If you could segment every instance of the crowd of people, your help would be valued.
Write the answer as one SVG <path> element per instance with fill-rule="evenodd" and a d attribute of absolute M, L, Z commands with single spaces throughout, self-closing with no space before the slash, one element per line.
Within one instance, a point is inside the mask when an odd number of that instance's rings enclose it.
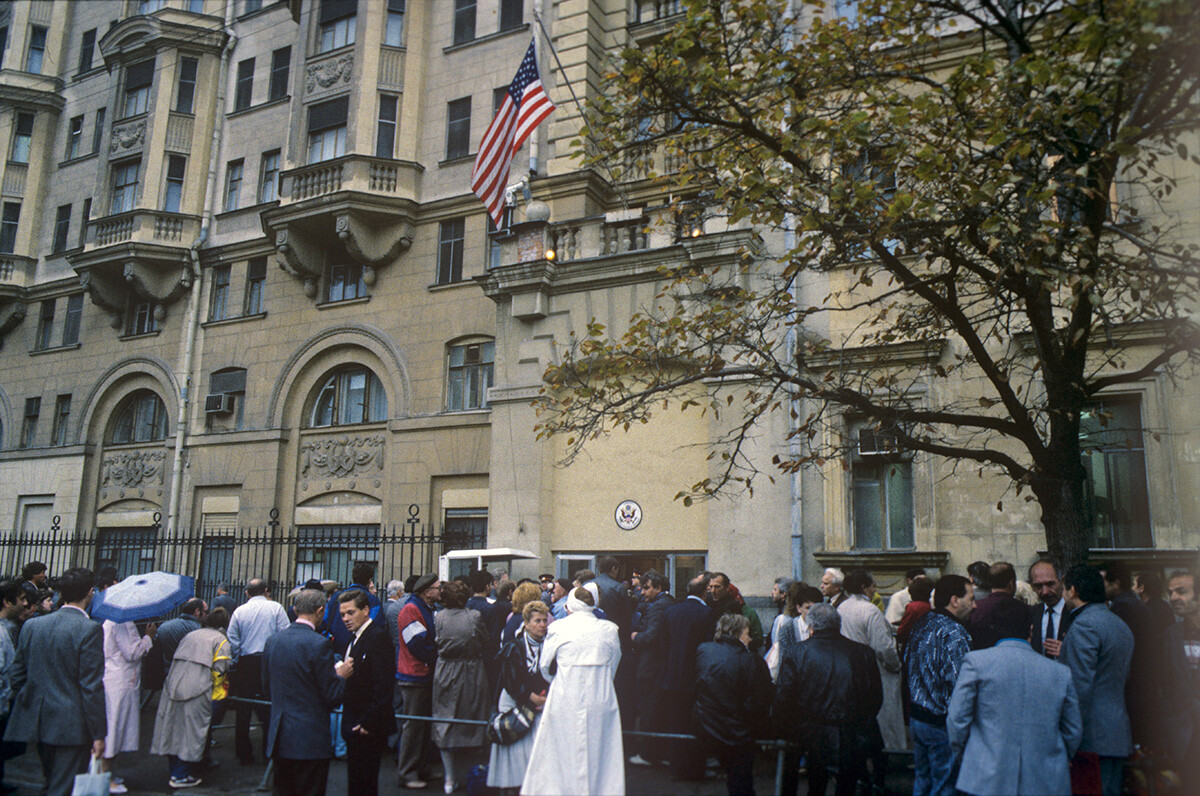
<path fill-rule="evenodd" d="M 428 788 L 439 761 L 444 792 L 462 791 L 472 775 L 502 794 L 623 794 L 627 767 L 666 766 L 676 781 L 698 781 L 723 767 L 729 794 L 754 794 L 754 763 L 763 739 L 785 739 L 781 792 L 795 795 L 804 772 L 810 796 L 824 793 L 832 777 L 839 795 L 886 785 L 889 752 L 912 750 L 915 794 L 1119 794 L 1149 775 L 1187 791 L 1200 783 L 1200 601 L 1194 572 L 1133 574 L 1122 561 L 1061 571 L 1052 561 L 1036 560 L 1022 581 L 1011 564 L 974 562 L 964 575 L 908 571 L 905 586 L 884 601 L 870 572 L 826 569 L 817 587 L 781 576 L 771 591 L 778 614 L 765 632 L 760 616 L 723 572 L 702 572 L 687 582 L 677 600 L 662 573 L 622 573 L 616 558 L 601 557 L 594 571 L 516 581 L 481 570 L 448 582 L 426 573 L 376 589 L 374 567 L 357 563 L 345 589 L 310 581 L 280 603 L 262 578 L 248 581 L 241 604 L 223 584 L 211 604 L 193 597 L 162 625 L 92 620 L 88 612 L 94 592 L 116 582 L 117 572 L 71 568 L 50 582 L 45 566 L 34 561 L 0 590 L 0 765 L 36 745 L 49 795 L 65 796 L 93 756 L 111 776 L 111 793 L 127 791 L 113 764 L 119 754 L 138 751 L 144 688 L 160 689 L 150 754 L 164 756 L 169 788 L 194 788 L 208 765 L 213 733 L 233 695 L 235 757 L 244 765 L 257 762 L 250 724 L 256 714 L 262 724 L 261 755 L 272 762 L 276 794 L 324 794 L 332 757 L 346 758 L 347 794 L 374 796 L 389 748 L 396 752 L 395 782 L 403 789 Z"/>

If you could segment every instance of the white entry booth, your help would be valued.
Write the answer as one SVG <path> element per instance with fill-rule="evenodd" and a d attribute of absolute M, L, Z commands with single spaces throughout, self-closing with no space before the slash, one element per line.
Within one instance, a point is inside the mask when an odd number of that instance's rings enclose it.
<path fill-rule="evenodd" d="M 463 575 L 468 575 L 471 571 L 490 568 L 497 564 L 504 564 L 511 572 L 511 562 L 518 559 L 539 559 L 538 555 L 530 551 L 505 547 L 495 548 L 455 550 L 439 556 L 438 567 L 438 575 L 441 580 L 450 580 Z"/>

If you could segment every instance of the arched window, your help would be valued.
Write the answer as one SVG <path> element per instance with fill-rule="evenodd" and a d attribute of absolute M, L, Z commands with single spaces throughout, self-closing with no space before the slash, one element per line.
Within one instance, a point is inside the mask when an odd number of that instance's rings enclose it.
<path fill-rule="evenodd" d="M 164 439 L 167 435 L 167 414 L 165 406 L 161 398 L 151 390 L 139 390 L 124 399 L 118 408 L 115 421 L 112 427 L 110 442 L 115 443 L 147 442 Z"/>
<path fill-rule="evenodd" d="M 379 378 L 371 371 L 363 367 L 353 366 L 337 370 L 328 377 L 321 388 L 313 407 L 310 427 L 325 427 L 384 421 L 387 417 L 387 398 Z"/>

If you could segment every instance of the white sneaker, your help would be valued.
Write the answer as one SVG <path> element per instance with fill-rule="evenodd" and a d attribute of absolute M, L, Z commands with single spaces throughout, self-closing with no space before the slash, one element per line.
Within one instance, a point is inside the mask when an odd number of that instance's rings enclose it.
<path fill-rule="evenodd" d="M 645 759 L 639 754 L 637 754 L 629 758 L 628 762 L 633 765 L 640 766 L 650 766 L 653 764 L 651 762 Z"/>
<path fill-rule="evenodd" d="M 121 782 L 110 781 L 109 794 L 124 794 L 128 792 L 128 788 Z"/>

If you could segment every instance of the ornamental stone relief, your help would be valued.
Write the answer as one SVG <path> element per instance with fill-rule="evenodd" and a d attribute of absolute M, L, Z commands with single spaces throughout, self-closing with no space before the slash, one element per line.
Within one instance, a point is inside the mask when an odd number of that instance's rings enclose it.
<path fill-rule="evenodd" d="M 101 503 L 131 497 L 161 497 L 164 475 L 165 451 L 130 451 L 117 453 L 104 458 L 101 465 L 100 481 Z"/>
<path fill-rule="evenodd" d="M 381 435 L 366 436 L 343 436 L 309 440 L 301 444 L 300 474 L 302 478 L 309 480 L 323 478 L 369 477 L 383 471 L 385 438 Z"/>
<path fill-rule="evenodd" d="M 307 68 L 307 92 L 311 94 L 319 88 L 328 88 L 340 81 L 349 83 L 351 79 L 354 62 L 353 55 L 348 54 L 337 59 L 312 65 Z"/>
<path fill-rule="evenodd" d="M 110 145 L 110 152 L 115 153 L 122 149 L 128 149 L 142 144 L 145 135 L 146 123 L 142 120 L 131 124 L 113 127 Z"/>

